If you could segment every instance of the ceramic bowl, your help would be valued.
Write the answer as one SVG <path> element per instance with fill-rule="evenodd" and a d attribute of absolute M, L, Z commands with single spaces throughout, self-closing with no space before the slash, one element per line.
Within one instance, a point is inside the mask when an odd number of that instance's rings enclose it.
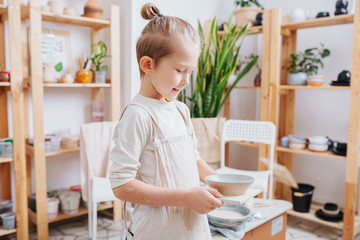
<path fill-rule="evenodd" d="M 212 225 L 225 228 L 231 228 L 246 223 L 248 218 L 249 218 L 251 213 L 250 209 L 242 205 L 226 203 L 222 206 L 212 211 L 207 214 L 208 220 Z"/>
<path fill-rule="evenodd" d="M 306 142 L 305 138 L 300 137 L 295 135 L 288 135 L 289 139 L 289 141 L 293 142 L 294 143 L 298 143 L 305 144 Z"/>
<path fill-rule="evenodd" d="M 289 140 L 288 136 L 285 136 L 281 138 L 281 145 L 284 147 L 288 148 L 289 146 Z"/>
<path fill-rule="evenodd" d="M 308 79 L 307 84 L 310 86 L 319 86 L 323 85 L 324 81 L 322 80 L 315 80 L 309 81 Z"/>
<path fill-rule="evenodd" d="M 313 136 L 308 138 L 311 145 L 312 144 L 321 145 L 326 145 L 327 147 L 329 140 L 327 137 L 321 136 Z"/>
<path fill-rule="evenodd" d="M 233 174 L 216 174 L 214 175 L 210 175 L 206 177 L 205 178 L 206 183 L 211 187 L 216 189 L 222 194 L 225 196 L 235 196 L 245 194 L 245 193 L 249 187 L 254 181 L 255 180 L 253 177 L 245 175 Z"/>
<path fill-rule="evenodd" d="M 323 145 L 313 144 L 309 144 L 308 147 L 311 151 L 322 152 L 323 152 L 327 151 L 329 147 L 327 146 L 329 145 Z"/>
<path fill-rule="evenodd" d="M 304 149 L 306 145 L 305 143 L 297 143 L 290 140 L 289 141 L 289 148 L 292 149 L 296 149 L 294 150 L 299 149 Z"/>

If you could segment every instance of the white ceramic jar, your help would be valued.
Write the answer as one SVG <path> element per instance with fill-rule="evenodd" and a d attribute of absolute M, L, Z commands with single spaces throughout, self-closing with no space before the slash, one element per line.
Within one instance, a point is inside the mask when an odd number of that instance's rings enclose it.
<path fill-rule="evenodd" d="M 43 64 L 43 81 L 46 82 L 57 82 L 56 75 L 57 73 L 55 69 L 55 65 L 54 64 L 46 63 L 48 64 Z"/>
<path fill-rule="evenodd" d="M 307 19 L 309 16 L 309 11 L 301 8 L 295 8 L 291 10 L 290 10 L 287 15 L 288 15 L 290 21 L 293 22 L 303 21 Z"/>

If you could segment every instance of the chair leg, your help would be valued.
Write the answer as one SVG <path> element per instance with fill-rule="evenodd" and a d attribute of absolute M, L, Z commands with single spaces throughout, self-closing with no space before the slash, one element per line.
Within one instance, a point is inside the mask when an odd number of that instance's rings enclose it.
<path fill-rule="evenodd" d="M 95 240 L 97 239 L 97 204 L 98 203 L 94 202 L 92 204 L 92 239 Z"/>
<path fill-rule="evenodd" d="M 89 198 L 87 202 L 88 212 L 88 227 L 89 237 L 91 240 L 93 236 L 92 235 L 92 219 L 93 221 L 92 212 L 92 202 Z"/>

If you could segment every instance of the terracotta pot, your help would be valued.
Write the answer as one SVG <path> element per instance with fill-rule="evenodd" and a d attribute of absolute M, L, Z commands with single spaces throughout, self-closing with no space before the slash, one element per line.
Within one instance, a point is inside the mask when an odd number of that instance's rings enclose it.
<path fill-rule="evenodd" d="M 101 19 L 103 14 L 103 9 L 102 5 L 97 1 L 99 0 L 88 0 L 84 7 L 84 17 L 87 17 Z"/>
<path fill-rule="evenodd" d="M 76 72 L 76 82 L 81 83 L 90 83 L 92 79 L 92 72 L 90 70 L 86 69 L 80 69 L 80 70 Z"/>
<path fill-rule="evenodd" d="M 234 11 L 235 19 L 235 24 L 238 26 L 245 26 L 247 23 L 249 27 L 253 25 L 256 19 L 256 15 L 262 11 L 262 9 L 257 7 L 241 7 L 241 8 Z"/>

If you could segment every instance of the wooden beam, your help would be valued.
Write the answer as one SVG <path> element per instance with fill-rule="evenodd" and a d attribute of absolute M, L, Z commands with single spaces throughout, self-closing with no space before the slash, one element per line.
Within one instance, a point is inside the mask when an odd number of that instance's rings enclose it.
<path fill-rule="evenodd" d="M 347 158 L 346 171 L 345 199 L 344 210 L 344 220 L 343 239 L 354 239 L 354 227 L 356 207 L 357 188 L 359 160 L 359 150 L 358 148 L 359 144 L 360 122 L 360 109 L 358 105 L 360 101 L 360 0 L 357 0 L 355 6 L 356 7 L 355 11 L 353 29 L 353 48 L 351 77 L 350 88 L 350 108 L 348 132 Z"/>
<path fill-rule="evenodd" d="M 43 104 L 43 99 L 44 95 L 43 90 L 42 67 L 41 50 L 42 21 L 40 7 L 40 0 L 32 0 L 29 2 L 30 6 L 30 38 L 31 74 L 32 94 L 33 98 L 32 101 L 34 112 L 33 116 L 34 128 L 34 157 L 35 177 L 36 199 L 36 205 L 37 213 L 36 215 L 38 239 L 43 240 L 48 240 L 48 230 L 47 209 L 43 206 L 46 206 L 47 193 L 46 172 L 46 167 L 44 135 Z"/>
<path fill-rule="evenodd" d="M 10 47 L 11 80 L 11 97 L 12 105 L 13 127 L 13 157 L 15 178 L 16 198 L 16 211 L 17 239 L 25 240 L 29 239 L 28 226 L 26 182 L 25 141 L 24 105 L 23 96 L 23 85 L 22 64 L 18 64 L 22 61 L 22 46 L 21 39 L 17 36 L 21 35 L 21 25 L 20 2 L 19 0 L 9 0 L 8 7 L 8 16 Z"/>

